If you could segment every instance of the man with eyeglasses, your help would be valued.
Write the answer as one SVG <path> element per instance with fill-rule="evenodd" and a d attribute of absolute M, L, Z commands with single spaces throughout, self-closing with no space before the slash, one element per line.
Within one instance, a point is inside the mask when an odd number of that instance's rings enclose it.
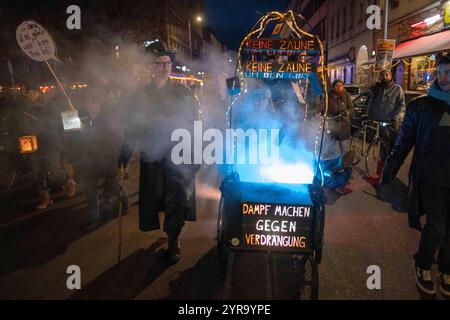
<path fill-rule="evenodd" d="M 174 164 L 171 158 L 171 152 L 174 144 L 171 140 L 172 132 L 177 129 L 186 129 L 192 134 L 194 123 L 198 115 L 198 104 L 190 89 L 183 85 L 170 81 L 169 78 L 175 56 L 173 52 L 167 50 L 161 41 L 155 41 L 145 48 L 144 67 L 151 73 L 152 77 L 149 84 L 137 90 L 131 98 L 131 105 L 125 120 L 125 141 L 119 161 L 119 165 L 126 165 L 131 157 L 135 145 L 139 144 L 140 156 L 139 201 L 139 226 L 142 231 L 148 231 L 160 229 L 159 212 L 165 211 L 164 230 L 168 236 L 168 257 L 171 262 L 177 262 L 181 257 L 179 238 L 185 221 L 195 221 L 195 173 L 200 167 L 192 164 Z"/>

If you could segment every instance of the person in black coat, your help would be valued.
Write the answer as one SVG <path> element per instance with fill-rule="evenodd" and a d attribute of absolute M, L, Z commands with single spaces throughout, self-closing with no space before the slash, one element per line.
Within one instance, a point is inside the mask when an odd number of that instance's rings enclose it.
<path fill-rule="evenodd" d="M 161 42 L 157 41 L 145 48 L 146 58 L 146 67 L 150 69 L 153 74 L 153 78 L 149 84 L 139 89 L 133 94 L 131 105 L 125 116 L 125 139 L 118 165 L 126 165 L 131 157 L 135 145 L 139 144 L 140 154 L 139 209 L 139 226 L 142 231 L 150 231 L 160 228 L 158 212 L 165 211 L 164 230 L 168 236 L 168 256 L 170 261 L 175 262 L 181 258 L 179 239 L 185 220 L 192 221 L 196 220 L 195 211 L 195 174 L 200 166 L 186 163 L 176 164 L 171 160 L 171 154 L 174 144 L 171 140 L 171 136 L 174 130 L 183 128 L 191 133 L 198 114 L 198 104 L 190 89 L 182 84 L 169 82 L 169 76 L 174 58 L 173 53 L 166 50 Z"/>
<path fill-rule="evenodd" d="M 387 159 L 383 172 L 381 184 L 387 184 L 393 179 L 410 151 L 414 146 L 414 152 L 409 172 L 410 185 L 409 202 L 409 223 L 412 228 L 422 231 L 418 250 L 415 256 L 414 268 L 417 286 L 425 293 L 434 294 L 436 289 L 431 277 L 431 267 L 434 262 L 434 253 L 439 252 L 437 261 L 439 269 L 438 283 L 442 293 L 450 298 L 450 134 L 450 57 L 442 56 L 437 61 L 437 79 L 428 91 L 428 95 L 416 98 L 409 103 L 404 120 L 394 147 Z M 419 218 L 425 213 L 427 219 L 423 230 Z"/>

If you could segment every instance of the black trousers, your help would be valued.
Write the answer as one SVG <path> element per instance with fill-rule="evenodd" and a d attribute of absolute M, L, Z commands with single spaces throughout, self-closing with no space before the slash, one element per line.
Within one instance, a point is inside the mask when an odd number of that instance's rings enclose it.
<path fill-rule="evenodd" d="M 45 154 L 35 153 L 24 156 L 29 162 L 31 169 L 34 187 L 38 193 L 46 191 L 50 191 L 49 185 L 53 182 L 58 181 L 62 185 L 66 177 L 61 164 L 61 152 L 54 152 Z"/>
<path fill-rule="evenodd" d="M 424 269 L 430 269 L 432 264 L 435 262 L 434 255 L 438 250 L 438 257 L 437 261 L 439 269 L 442 273 L 450 274 L 450 189 L 435 187 L 426 184 L 419 186 L 419 200 L 424 208 L 426 216 L 426 224 L 422 231 L 418 252 L 414 255 L 418 266 Z"/>

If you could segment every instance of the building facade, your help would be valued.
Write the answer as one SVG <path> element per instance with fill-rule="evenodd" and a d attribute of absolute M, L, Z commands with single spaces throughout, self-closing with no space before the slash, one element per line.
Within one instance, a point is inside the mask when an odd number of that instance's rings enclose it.
<path fill-rule="evenodd" d="M 327 66 L 330 82 L 338 78 L 343 80 L 346 84 L 354 83 L 364 87 L 371 85 L 376 79 L 372 66 L 376 51 L 377 41 L 383 38 L 384 0 L 314 0 L 306 1 L 292 0 L 289 4 L 289 8 L 303 15 L 308 22 L 304 27 L 312 29 L 314 33 L 319 34 L 324 41 L 327 54 Z M 433 79 L 433 54 L 450 49 L 450 41 L 445 39 L 450 37 L 446 33 L 449 26 L 449 1 L 423 0 L 390 0 L 388 15 L 388 38 L 396 40 L 396 48 L 394 52 L 394 72 L 396 81 L 406 89 L 413 90 L 419 90 L 428 86 L 422 82 Z M 367 20 L 370 15 L 366 9 L 371 5 L 378 5 L 381 9 L 381 29 L 370 30 L 367 26 Z M 426 40 L 431 34 L 434 38 Z M 420 43 L 416 42 L 421 38 Z"/>

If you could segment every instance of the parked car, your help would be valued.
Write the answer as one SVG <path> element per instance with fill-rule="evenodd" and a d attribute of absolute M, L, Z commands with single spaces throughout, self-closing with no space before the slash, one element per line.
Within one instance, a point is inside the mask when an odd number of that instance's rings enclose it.
<path fill-rule="evenodd" d="M 352 99 L 353 100 L 361 94 L 363 90 L 359 86 L 352 84 L 346 84 L 348 85 L 344 85 L 344 87 L 349 94 L 351 95 Z"/>
<path fill-rule="evenodd" d="M 367 111 L 367 107 L 371 96 L 370 91 L 365 91 L 356 97 L 353 102 L 354 104 L 354 111 L 352 115 L 351 121 L 352 127 L 355 130 L 362 126 L 362 122 L 365 117 Z M 412 99 L 420 96 L 424 94 L 424 92 L 414 91 L 405 91 L 405 101 L 407 105 Z"/>

